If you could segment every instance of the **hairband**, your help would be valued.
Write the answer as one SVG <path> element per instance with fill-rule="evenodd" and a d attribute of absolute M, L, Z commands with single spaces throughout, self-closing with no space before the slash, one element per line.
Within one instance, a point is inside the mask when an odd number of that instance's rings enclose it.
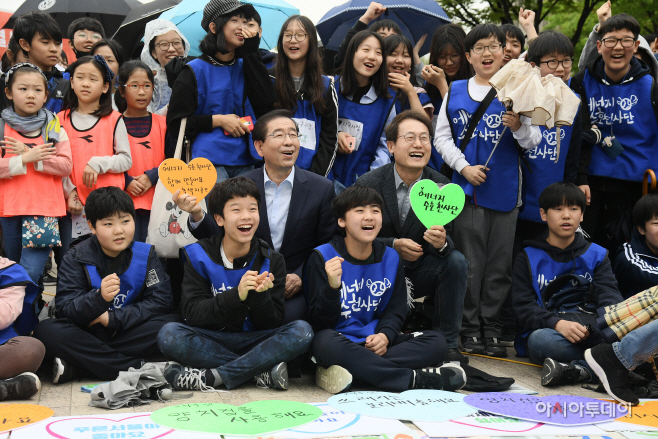
<path fill-rule="evenodd" d="M 99 55 L 93 55 L 93 58 L 100 63 L 101 63 L 105 70 L 107 82 L 111 83 L 113 78 L 114 78 L 114 74 L 103 57 Z"/>
<path fill-rule="evenodd" d="M 30 68 L 36 71 L 41 74 L 44 79 L 45 79 L 47 83 L 48 81 L 45 75 L 41 69 L 35 65 L 30 63 L 18 63 L 11 67 L 6 73 L 6 77 L 5 82 L 8 83 L 11 76 L 13 74 L 19 69 L 25 67 Z"/>

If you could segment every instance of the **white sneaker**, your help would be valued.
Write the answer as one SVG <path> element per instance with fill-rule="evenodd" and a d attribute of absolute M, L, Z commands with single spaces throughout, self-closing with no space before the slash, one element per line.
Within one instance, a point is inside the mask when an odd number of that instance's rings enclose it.
<path fill-rule="evenodd" d="M 340 393 L 349 389 L 352 382 L 352 376 L 346 369 L 337 365 L 333 365 L 326 369 L 320 366 L 317 367 L 316 372 L 316 385 L 330 393 L 335 394 Z"/>

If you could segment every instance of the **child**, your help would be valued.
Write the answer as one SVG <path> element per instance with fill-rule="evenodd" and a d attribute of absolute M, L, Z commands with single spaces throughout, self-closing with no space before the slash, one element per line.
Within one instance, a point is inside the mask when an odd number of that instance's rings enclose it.
<path fill-rule="evenodd" d="M 101 40 L 92 46 L 91 51 L 91 56 L 98 55 L 102 56 L 108 66 L 114 75 L 113 81 L 110 85 L 110 91 L 112 95 L 112 106 L 114 111 L 119 111 L 116 106 L 114 97 L 117 85 L 117 78 L 120 68 L 124 62 L 124 54 L 123 49 L 119 43 L 111 39 L 106 40 Z"/>
<path fill-rule="evenodd" d="M 353 377 L 385 390 L 398 392 L 410 389 L 458 390 L 465 385 L 466 375 L 459 366 L 452 364 L 435 369 L 430 367 L 440 363 L 446 355 L 446 341 L 440 333 L 433 331 L 401 335 L 401 330 L 408 311 L 404 264 L 395 250 L 375 240 L 382 226 L 382 213 L 383 199 L 376 190 L 370 187 L 357 185 L 349 188 L 336 197 L 332 205 L 332 211 L 343 233 L 328 243 L 316 248 L 305 265 L 304 289 L 310 313 L 310 321 L 316 332 L 310 351 L 317 363 L 316 384 L 331 393 L 339 393 L 349 388 Z"/>
<path fill-rule="evenodd" d="M 550 185 L 542 192 L 539 199 L 540 213 L 543 221 L 547 222 L 548 232 L 541 240 L 532 241 L 515 259 L 512 287 L 513 308 L 523 331 L 517 336 L 516 347 L 520 356 L 528 356 L 532 362 L 543 365 L 541 381 L 544 387 L 590 380 L 594 377 L 583 358 L 585 350 L 606 340 L 596 325 L 596 309 L 622 302 L 606 250 L 596 244 L 586 242 L 581 233 L 576 233 L 583 216 L 586 205 L 585 195 L 576 185 L 566 182 L 558 182 Z"/>
<path fill-rule="evenodd" d="M 274 70 L 275 83 L 277 98 L 276 107 L 291 111 L 300 131 L 300 152 L 296 162 L 297 166 L 323 176 L 328 176 L 336 156 L 337 144 L 337 128 L 338 100 L 333 81 L 322 74 L 322 62 L 320 56 L 316 29 L 311 20 L 304 16 L 295 15 L 288 18 L 282 27 L 279 35 L 277 60 Z"/>
<path fill-rule="evenodd" d="M 85 207 L 91 235 L 85 235 L 75 242 L 66 254 L 58 270 L 56 318 L 40 322 L 33 335 L 42 341 L 53 364 L 53 384 L 61 384 L 88 373 L 102 380 L 115 380 L 120 371 L 127 371 L 129 367 L 140 368 L 145 358 L 161 355 L 156 343 L 156 335 L 165 323 L 179 321 L 179 316 L 172 314 L 172 296 L 168 277 L 161 266 L 154 247 L 148 244 L 133 241 L 135 227 L 133 202 L 125 192 L 115 187 L 102 187 L 90 193 Z"/>
<path fill-rule="evenodd" d="M 528 150 L 537 146 L 541 140 L 540 128 L 530 125 L 530 119 L 506 110 L 502 103 L 495 97 L 495 91 L 487 82 L 501 68 L 506 35 L 494 24 L 482 24 L 473 28 L 465 40 L 466 56 L 476 73 L 474 78 L 453 82 L 439 112 L 433 144 L 450 168 L 455 170 L 452 181 L 463 187 L 469 184 L 475 187 L 472 198 L 455 221 L 453 239 L 456 247 L 470 262 L 461 333 L 462 351 L 483 355 L 507 357 L 506 348 L 500 344 L 501 331 L 499 314 L 511 285 L 511 265 L 515 225 L 521 200 L 521 149 Z M 477 127 L 466 145 L 464 137 L 473 116 L 487 97 L 492 98 L 481 119 L 473 121 Z M 498 145 L 486 169 L 484 165 L 498 140 Z"/>
<path fill-rule="evenodd" d="M 503 66 L 513 59 L 518 59 L 523 51 L 525 44 L 525 37 L 520 28 L 510 23 L 499 26 L 505 35 L 505 44 L 503 58 Z"/>
<path fill-rule="evenodd" d="M 637 230 L 632 236 L 631 242 L 622 244 L 618 249 L 613 264 L 613 270 L 617 279 L 622 296 L 626 299 L 642 291 L 658 285 L 658 194 L 647 194 L 638 201 L 633 210 L 633 221 Z"/>
<path fill-rule="evenodd" d="M 123 65 L 120 70 L 118 80 L 120 98 L 119 102 L 130 143 L 133 165 L 125 174 L 125 190 L 131 195 L 136 209 L 136 241 L 145 242 L 148 232 L 148 226 L 155 187 L 157 183 L 159 166 L 165 158 L 164 153 L 164 142 L 166 131 L 166 117 L 150 113 L 147 109 L 151 101 L 154 87 L 154 78 L 151 69 L 141 61 L 133 60 Z"/>
<path fill-rule="evenodd" d="M 73 162 L 72 172 L 64 188 L 67 195 L 67 215 L 60 220 L 61 228 L 62 248 L 58 263 L 71 244 L 72 238 L 72 215 L 81 215 L 88 194 L 96 188 L 114 186 L 123 189 L 125 184 L 123 173 L 129 170 L 132 165 L 129 142 L 125 124 L 119 113 L 112 110 L 110 86 L 113 78 L 113 73 L 101 55 L 82 57 L 70 66 L 71 75 L 71 88 L 66 95 L 63 110 L 58 116 L 70 137 Z"/>
<path fill-rule="evenodd" d="M 348 45 L 346 60 L 336 80 L 336 87 L 339 92 L 338 99 L 339 118 L 338 153 L 334 166 L 334 174 L 338 189 L 352 185 L 360 175 L 391 162 L 383 132 L 385 127 L 395 115 L 394 97 L 395 93 L 389 88 L 386 69 L 383 65 L 383 40 L 379 34 L 369 31 L 361 31 L 355 35 Z"/>
<path fill-rule="evenodd" d="M 40 290 L 29 278 L 21 266 L 6 258 L 0 258 L 0 356 L 3 360 L 0 364 L 0 401 L 11 399 L 27 399 L 39 392 L 41 385 L 40 381 L 35 373 L 41 364 L 45 354 L 45 349 L 42 343 L 29 335 L 38 322 L 34 305 L 39 300 Z"/>
<path fill-rule="evenodd" d="M 75 20 L 70 24 L 67 30 L 67 36 L 69 45 L 78 59 L 84 56 L 89 56 L 93 45 L 106 37 L 102 24 L 96 19 L 89 17 L 83 17 Z"/>
<path fill-rule="evenodd" d="M 4 132 L 4 140 L 0 141 L 3 151 L 0 163 L 0 220 L 4 241 L 4 250 L 10 259 L 19 261 L 34 283 L 38 284 L 52 248 L 60 244 L 58 218 L 66 215 L 66 205 L 62 193 L 62 177 L 68 177 L 72 168 L 71 149 L 66 131 L 62 128 L 56 115 L 42 107 L 47 99 L 47 80 L 39 68 L 28 63 L 15 65 L 7 73 L 7 86 L 5 93 L 12 105 L 2 111 L 0 131 Z"/>
<path fill-rule="evenodd" d="M 165 379 L 176 389 L 188 389 L 208 391 L 223 385 L 230 390 L 254 378 L 259 387 L 288 390 L 287 362 L 307 351 L 314 333 L 308 323 L 298 320 L 279 326 L 284 316 L 284 297 L 286 270 L 283 257 L 254 236 L 260 221 L 259 212 L 260 194 L 254 182 L 244 177 L 237 177 L 225 181 L 216 186 L 208 196 L 208 213 L 222 229 L 220 233 L 185 247 L 181 252 L 185 270 L 181 306 L 186 323 L 167 324 L 158 335 L 158 344 L 167 357 L 193 368 L 186 368 L 176 363 L 169 363 L 164 372 Z"/>
<path fill-rule="evenodd" d="M 262 24 L 262 20 L 260 15 L 257 10 L 254 10 L 254 15 L 247 21 L 246 26 L 252 34 L 257 34 L 261 39 L 263 31 L 261 26 Z M 262 58 L 262 60 L 268 70 L 274 68 L 277 57 L 277 53 L 269 50 L 260 48 L 259 50 Z M 282 29 L 284 28 L 282 25 Z"/>

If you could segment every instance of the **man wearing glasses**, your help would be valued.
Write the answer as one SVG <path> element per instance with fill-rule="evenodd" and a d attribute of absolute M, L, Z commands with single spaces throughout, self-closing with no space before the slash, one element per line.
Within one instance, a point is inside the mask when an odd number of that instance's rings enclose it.
<path fill-rule="evenodd" d="M 67 37 L 69 40 L 69 44 L 78 59 L 82 57 L 90 54 L 91 49 L 94 44 L 102 39 L 105 39 L 105 32 L 101 23 L 96 19 L 88 17 L 84 17 L 75 20 L 68 26 Z M 74 59 L 69 62 L 72 63 Z"/>
<path fill-rule="evenodd" d="M 416 331 L 420 329 L 431 329 L 441 332 L 446 339 L 448 348 L 447 361 L 468 362 L 458 349 L 458 336 L 461 325 L 466 286 L 468 262 L 460 252 L 455 249 L 451 237 L 452 225 L 425 227 L 410 208 L 409 194 L 413 184 L 420 180 L 429 179 L 441 186 L 451 183 L 446 177 L 428 166 L 432 147 L 431 124 L 424 114 L 411 111 L 406 111 L 396 116 L 385 130 L 388 149 L 395 158 L 394 162 L 366 173 L 357 180 L 356 184 L 371 187 L 378 191 L 384 200 L 382 212 L 382 227 L 377 239 L 396 250 L 404 262 L 408 294 L 410 281 L 413 286 L 412 297 L 415 301 L 409 321 L 409 329 Z M 420 320 L 427 320 L 426 325 Z"/>

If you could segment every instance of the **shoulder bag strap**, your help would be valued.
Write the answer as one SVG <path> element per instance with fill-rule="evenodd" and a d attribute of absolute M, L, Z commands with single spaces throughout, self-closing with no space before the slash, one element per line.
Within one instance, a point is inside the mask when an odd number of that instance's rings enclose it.
<path fill-rule="evenodd" d="M 477 110 L 472 117 L 468 126 L 465 136 L 462 141 L 460 148 L 462 154 L 470 141 L 474 131 L 479 122 L 482 118 L 485 112 L 495 97 L 496 97 L 497 93 L 494 87 L 492 87 L 488 93 L 482 101 L 479 106 Z"/>

